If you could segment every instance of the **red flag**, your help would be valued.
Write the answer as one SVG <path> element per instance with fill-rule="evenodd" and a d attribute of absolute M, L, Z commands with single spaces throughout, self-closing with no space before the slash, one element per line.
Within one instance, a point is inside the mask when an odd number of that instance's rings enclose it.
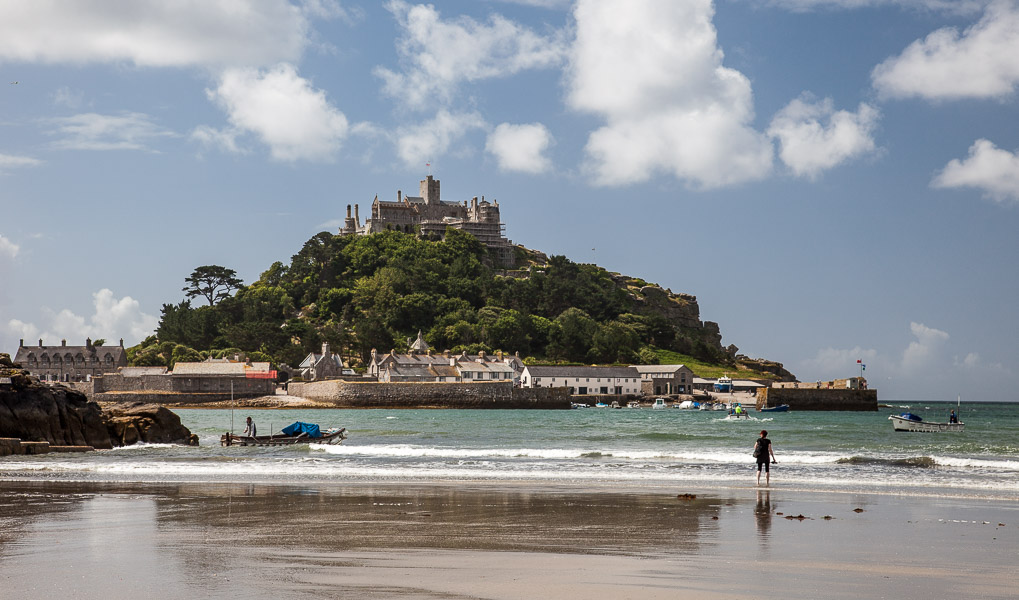
<path fill-rule="evenodd" d="M 863 363 L 862 362 L 861 358 L 860 360 L 859 358 L 856 362 L 859 364 Z"/>

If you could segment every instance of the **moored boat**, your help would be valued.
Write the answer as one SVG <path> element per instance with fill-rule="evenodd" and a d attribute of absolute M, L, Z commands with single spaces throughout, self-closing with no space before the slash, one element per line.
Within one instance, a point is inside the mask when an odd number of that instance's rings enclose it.
<path fill-rule="evenodd" d="M 300 422 L 296 422 L 278 433 L 264 436 L 246 436 L 227 433 L 221 436 L 221 446 L 277 446 L 315 443 L 338 444 L 347 437 L 345 428 L 332 428 L 321 430 L 318 425 Z"/>
<path fill-rule="evenodd" d="M 960 422 L 937 422 L 925 421 L 920 417 L 911 413 L 904 413 L 900 415 L 891 415 L 887 418 L 892 421 L 894 431 L 915 432 L 954 432 L 963 431 L 964 427 L 964 423 Z"/>
<path fill-rule="evenodd" d="M 789 410 L 789 406 L 785 404 L 772 407 L 768 407 L 759 409 L 759 412 L 786 412 Z"/>
<path fill-rule="evenodd" d="M 627 408 L 633 408 L 640 409 L 641 407 L 639 401 L 634 400 L 627 402 Z"/>
<path fill-rule="evenodd" d="M 652 406 L 653 409 L 664 409 L 668 407 L 664 398 L 656 398 Z"/>
<path fill-rule="evenodd" d="M 718 378 L 713 387 L 715 392 L 720 393 L 729 393 L 733 391 L 732 379 L 726 375 L 722 375 L 724 376 Z"/>

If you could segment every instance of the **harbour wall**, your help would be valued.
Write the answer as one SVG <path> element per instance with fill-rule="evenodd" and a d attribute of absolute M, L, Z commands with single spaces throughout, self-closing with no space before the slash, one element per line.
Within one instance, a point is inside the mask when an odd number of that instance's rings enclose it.
<path fill-rule="evenodd" d="M 756 404 L 758 409 L 786 404 L 793 411 L 878 411 L 877 390 L 871 389 L 763 388 L 758 391 Z"/>
<path fill-rule="evenodd" d="M 416 382 L 411 383 L 355 382 L 336 380 L 317 382 L 290 382 L 288 389 L 289 394 L 346 408 L 450 408 L 473 409 L 570 409 L 569 388 L 517 388 L 510 381 L 494 382 L 460 383 Z"/>

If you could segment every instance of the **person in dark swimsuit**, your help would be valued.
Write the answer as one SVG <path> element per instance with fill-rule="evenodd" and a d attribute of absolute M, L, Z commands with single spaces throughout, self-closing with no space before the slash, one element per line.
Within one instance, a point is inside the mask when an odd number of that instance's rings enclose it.
<path fill-rule="evenodd" d="M 760 486 L 760 478 L 762 466 L 766 474 L 766 485 L 770 485 L 770 478 L 769 455 L 771 460 L 771 464 L 777 464 L 774 454 L 771 440 L 767 438 L 768 432 L 765 430 L 761 430 L 759 439 L 755 443 L 754 453 L 757 463 L 757 485 Z"/>

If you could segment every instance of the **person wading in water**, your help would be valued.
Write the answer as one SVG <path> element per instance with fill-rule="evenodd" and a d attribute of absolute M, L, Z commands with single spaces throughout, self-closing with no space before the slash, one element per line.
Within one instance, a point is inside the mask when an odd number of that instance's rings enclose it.
<path fill-rule="evenodd" d="M 770 454 L 771 464 L 777 464 L 774 454 L 771 440 L 767 438 L 768 433 L 767 430 L 761 430 L 759 439 L 755 443 L 753 454 L 757 462 L 757 485 L 760 486 L 760 478 L 762 466 L 766 474 L 766 485 L 770 486 L 770 477 L 769 456 Z"/>

